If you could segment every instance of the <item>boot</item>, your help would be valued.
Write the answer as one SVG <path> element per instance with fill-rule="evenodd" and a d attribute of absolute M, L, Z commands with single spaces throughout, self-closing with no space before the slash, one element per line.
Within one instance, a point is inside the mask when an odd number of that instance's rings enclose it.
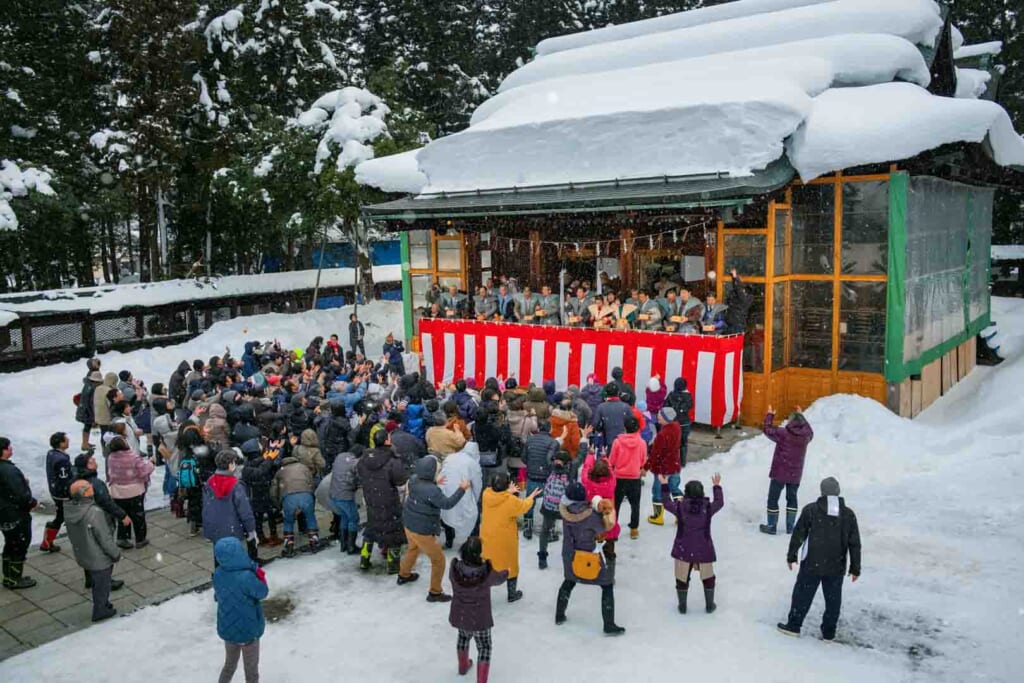
<path fill-rule="evenodd" d="M 688 583 L 677 580 L 676 583 L 676 589 L 678 604 L 678 610 L 680 614 L 687 614 Z"/>
<path fill-rule="evenodd" d="M 3 573 L 3 577 L 2 581 L 3 587 L 13 590 L 17 590 L 31 588 L 37 584 L 36 580 L 23 576 L 24 562 L 4 559 L 2 565 Z"/>
<path fill-rule="evenodd" d="M 767 524 L 761 524 L 758 529 L 763 533 L 771 535 L 776 535 L 777 524 L 779 515 L 779 509 L 773 509 L 767 509 Z"/>
<path fill-rule="evenodd" d="M 477 668 L 477 683 L 487 683 L 488 679 L 490 663 L 489 661 L 487 662 L 482 662 L 478 663 Z"/>
<path fill-rule="evenodd" d="M 199 531 L 199 525 L 197 522 L 193 521 L 189 523 L 189 534 L 188 532 L 189 537 L 194 537 L 198 535 Z"/>
<path fill-rule="evenodd" d="M 349 532 L 349 538 L 348 545 L 346 549 L 346 555 L 356 555 L 360 553 L 360 547 L 357 543 L 357 537 L 358 531 L 354 530 Z"/>
<path fill-rule="evenodd" d="M 798 511 L 796 508 L 791 508 L 787 507 L 786 512 L 786 534 L 792 534 L 795 527 Z"/>
<path fill-rule="evenodd" d="M 55 539 L 60 528 L 53 528 L 46 526 L 44 534 L 44 538 L 39 548 L 42 552 L 58 552 L 62 549 L 55 543 Z"/>
<path fill-rule="evenodd" d="M 639 532 L 638 528 L 631 528 L 630 531 L 630 539 L 633 540 L 637 540 L 639 536 Z"/>
<path fill-rule="evenodd" d="M 799 637 L 800 633 L 800 628 L 796 627 L 790 626 L 788 622 L 781 622 L 777 624 L 777 629 L 782 633 L 786 635 L 795 637 Z"/>
<path fill-rule="evenodd" d="M 528 540 L 532 539 L 534 526 L 534 521 L 532 516 L 524 517 L 523 537 Z"/>
<path fill-rule="evenodd" d="M 602 549 L 602 553 L 604 554 L 606 561 L 609 565 L 614 565 L 617 557 L 615 552 L 616 540 L 606 540 Z"/>
<path fill-rule="evenodd" d="M 369 571 L 372 567 L 371 559 L 373 547 L 373 542 L 368 541 L 363 544 L 360 553 L 360 563 L 359 568 L 363 571 Z"/>
<path fill-rule="evenodd" d="M 647 518 L 648 522 L 655 525 L 664 525 L 664 506 L 660 503 L 653 503 L 653 514 Z"/>
<path fill-rule="evenodd" d="M 308 539 L 306 548 L 309 553 L 315 554 L 324 549 L 325 546 L 320 539 L 316 531 L 307 532 L 307 539 Z"/>
<path fill-rule="evenodd" d="M 427 596 L 426 601 L 432 603 L 446 603 L 452 601 L 452 596 L 443 592 L 437 593 L 428 592 Z"/>
<path fill-rule="evenodd" d="M 558 531 L 557 526 L 552 526 L 549 531 L 548 540 L 549 543 L 554 543 L 560 541 L 560 536 Z"/>
<path fill-rule="evenodd" d="M 615 624 L 614 619 L 614 595 L 609 591 L 602 590 L 601 606 L 602 616 L 604 624 L 604 634 L 612 636 L 622 635 L 625 631 L 625 628 Z"/>
<path fill-rule="evenodd" d="M 337 540 L 341 537 L 340 522 L 340 518 L 335 512 L 332 516 L 329 528 L 329 533 L 328 538 L 331 540 Z"/>
<path fill-rule="evenodd" d="M 350 535 L 347 529 L 339 531 L 338 537 L 339 541 L 339 549 L 342 554 L 346 554 L 349 549 Z"/>
<path fill-rule="evenodd" d="M 706 612 L 710 614 L 716 610 L 717 606 L 714 601 L 715 591 L 715 578 L 711 577 L 703 582 L 706 607 Z"/>
<path fill-rule="evenodd" d="M 400 570 L 401 550 L 400 545 L 399 547 L 389 548 L 387 550 L 386 562 L 387 574 L 392 575 L 398 575 Z"/>
<path fill-rule="evenodd" d="M 281 553 L 281 557 L 288 558 L 295 557 L 296 553 L 294 539 L 294 535 L 286 533 L 284 537 L 283 547 Z"/>
<path fill-rule="evenodd" d="M 538 552 L 538 566 L 540 570 L 545 570 L 548 568 L 547 557 L 549 555 L 545 552 Z"/>
<path fill-rule="evenodd" d="M 557 626 L 563 623 L 568 619 L 565 614 L 572 591 L 575 584 L 571 584 L 566 589 L 564 582 L 559 591 L 557 596 L 555 622 Z"/>
<path fill-rule="evenodd" d="M 458 665 L 458 671 L 459 675 L 465 675 L 472 666 L 473 662 L 469 657 L 469 650 L 457 649 Z"/>
<path fill-rule="evenodd" d="M 507 599 L 509 603 L 514 603 L 523 598 L 523 592 L 517 589 L 517 578 L 511 578 L 507 580 Z"/>

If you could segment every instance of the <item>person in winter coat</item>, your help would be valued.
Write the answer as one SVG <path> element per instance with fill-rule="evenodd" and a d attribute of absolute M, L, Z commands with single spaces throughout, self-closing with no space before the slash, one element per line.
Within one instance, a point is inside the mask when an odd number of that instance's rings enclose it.
<path fill-rule="evenodd" d="M 494 477 L 501 472 L 508 472 L 506 457 L 511 444 L 512 438 L 509 426 L 501 421 L 496 404 L 492 406 L 481 406 L 472 429 L 474 439 L 479 449 L 484 487 L 489 486 Z"/>
<path fill-rule="evenodd" d="M 518 498 L 519 489 L 510 479 L 508 475 L 499 474 L 494 479 L 490 487 L 483 491 L 480 534 L 483 545 L 483 557 L 489 560 L 497 570 L 508 570 L 507 598 L 509 602 L 515 602 L 522 598 L 522 592 L 517 589 L 517 579 L 519 571 L 519 543 L 516 519 L 532 510 L 537 496 L 543 492 L 543 488 L 537 488 L 524 498 Z"/>
<path fill-rule="evenodd" d="M 666 388 L 661 382 L 659 376 L 655 375 L 648 382 L 645 392 L 647 414 L 652 417 L 657 415 L 664 405 L 667 394 Z"/>
<path fill-rule="evenodd" d="M 443 552 L 436 536 L 440 531 L 441 511 L 454 508 L 472 485 L 469 480 L 461 481 L 458 489 L 452 496 L 446 496 L 437 484 L 438 460 L 429 454 L 417 462 L 414 469 L 415 477 L 411 482 L 403 510 L 403 517 L 408 548 L 402 558 L 397 583 L 402 585 L 416 581 L 420 576 L 412 571 L 421 552 L 428 556 L 431 563 L 431 573 L 429 591 L 427 597 L 427 602 L 448 602 L 452 597 L 444 593 L 441 584 L 445 563 Z"/>
<path fill-rule="evenodd" d="M 260 370 L 257 358 L 255 356 L 255 351 L 259 345 L 259 342 L 253 341 L 249 341 L 244 344 L 244 351 L 241 358 L 242 362 L 242 375 L 244 379 L 248 379 Z"/>
<path fill-rule="evenodd" d="M 219 683 L 230 683 L 237 668 L 239 658 L 242 658 L 246 681 L 258 681 L 259 641 L 265 630 L 265 620 L 261 603 L 269 594 L 265 574 L 248 555 L 242 542 L 234 537 L 226 537 L 218 540 L 214 547 L 216 568 L 213 577 L 214 598 L 217 603 L 217 634 L 225 642 L 225 662 L 219 676 Z"/>
<path fill-rule="evenodd" d="M 578 449 L 581 437 L 581 430 L 576 414 L 572 409 L 572 398 L 565 397 L 558 406 L 552 410 L 550 421 L 550 437 L 561 438 L 561 447 L 573 457 Z M 588 421 L 583 424 L 588 425 Z"/>
<path fill-rule="evenodd" d="M 358 461 L 364 451 L 363 446 L 353 445 L 350 452 L 341 453 L 337 456 L 331 473 L 329 487 L 329 501 L 333 510 L 339 517 L 339 543 L 341 551 L 350 555 L 356 555 L 360 547 L 356 544 L 360 520 L 355 497 L 360 485 L 357 471 Z"/>
<path fill-rule="evenodd" d="M 186 514 L 189 524 L 189 535 L 194 536 L 198 534 L 202 519 L 202 485 L 216 470 L 215 464 L 210 466 L 214 456 L 199 427 L 191 422 L 186 422 L 180 427 L 176 443 L 177 458 L 178 494 L 187 507 Z"/>
<path fill-rule="evenodd" d="M 424 419 L 426 415 L 426 411 L 424 405 L 418 402 L 409 402 L 406 407 L 403 416 L 403 429 L 418 439 L 423 440 L 425 437 L 426 427 Z"/>
<path fill-rule="evenodd" d="M 101 435 L 109 431 L 112 421 L 111 408 L 112 404 L 108 399 L 108 392 L 116 387 L 118 379 L 117 375 L 111 372 L 104 375 L 103 383 L 97 386 L 94 392 L 93 399 L 93 418 L 96 424 L 100 429 Z"/>
<path fill-rule="evenodd" d="M 346 415 L 346 410 L 343 403 L 329 403 L 330 408 L 329 412 L 321 405 L 320 414 L 315 417 L 314 422 L 321 451 L 329 471 L 332 467 L 337 454 L 349 451 L 349 436 L 351 429 L 351 425 Z"/>
<path fill-rule="evenodd" d="M 57 552 L 62 549 L 55 542 L 56 537 L 65 519 L 64 506 L 69 497 L 70 485 L 73 480 L 72 465 L 70 458 L 66 452 L 69 446 L 69 440 L 67 434 L 62 432 L 57 432 L 50 437 L 51 450 L 47 453 L 45 465 L 48 489 L 55 506 L 56 512 L 54 519 L 46 523 L 43 541 L 40 546 L 40 550 L 44 552 Z"/>
<path fill-rule="evenodd" d="M 577 422 L 581 425 L 589 425 L 592 421 L 593 412 L 591 406 L 582 396 L 579 387 L 575 385 L 569 385 L 565 393 L 565 398 L 569 398 L 571 407 L 577 418 Z M 599 393 L 598 395 L 598 405 L 600 402 Z"/>
<path fill-rule="evenodd" d="M 526 470 L 526 491 L 528 495 L 538 490 L 542 490 L 550 472 L 551 461 L 561 448 L 560 441 L 550 435 L 550 426 L 546 419 L 538 419 L 538 433 L 529 436 L 524 444 L 523 458 Z M 534 525 L 534 510 L 532 507 L 524 517 L 523 537 L 528 540 L 532 538 Z"/>
<path fill-rule="evenodd" d="M 395 339 L 392 333 L 388 333 L 383 348 L 383 355 L 387 357 L 387 362 L 391 373 L 401 376 L 405 374 L 404 363 L 402 356 L 405 352 L 403 342 Z"/>
<path fill-rule="evenodd" d="M 688 390 L 687 382 L 684 378 L 680 377 L 674 380 L 673 391 L 666 396 L 666 404 L 674 410 L 676 415 L 676 421 L 681 427 L 680 462 L 681 467 L 685 467 L 691 423 L 690 415 L 693 408 L 693 396 Z"/>
<path fill-rule="evenodd" d="M 465 380 L 460 380 L 455 384 L 456 392 L 451 396 L 458 409 L 458 413 L 461 418 L 467 422 L 473 422 L 476 418 L 478 407 L 478 401 L 471 395 L 467 389 L 467 385 Z"/>
<path fill-rule="evenodd" d="M 760 532 L 772 535 L 776 534 L 779 515 L 778 501 L 782 490 L 786 490 L 786 533 L 792 533 L 795 525 L 798 509 L 798 499 L 797 494 L 801 479 L 807 448 L 813 437 L 813 431 L 803 414 L 801 409 L 799 405 L 784 426 L 774 426 L 775 411 L 770 406 L 765 418 L 763 429 L 764 433 L 775 445 L 772 463 L 769 475 L 770 479 L 767 504 L 767 523 L 759 526 Z"/>
<path fill-rule="evenodd" d="M 250 403 L 245 403 L 237 408 L 237 421 L 231 432 L 230 441 L 231 446 L 239 447 L 243 444 L 252 439 L 259 439 L 261 435 L 261 431 L 256 425 L 256 412 L 254 406 Z"/>
<path fill-rule="evenodd" d="M 241 449 L 245 462 L 241 476 L 252 511 L 258 544 L 274 548 L 280 545 L 284 542 L 277 534 L 276 510 L 270 494 L 270 487 L 280 463 L 280 451 L 275 448 L 262 449 L 259 439 L 252 439 L 242 444 Z M 270 533 L 270 537 L 263 535 L 263 521 L 266 517 Z"/>
<path fill-rule="evenodd" d="M 371 556 L 374 542 L 387 549 L 387 569 L 390 574 L 398 574 L 401 546 L 406 542 L 402 516 L 402 506 L 399 489 L 406 484 L 409 478 L 408 470 L 391 449 L 389 435 L 384 431 L 375 434 L 375 447 L 365 452 L 357 464 L 357 475 L 362 487 L 367 517 L 364 533 L 364 542 L 361 550 L 360 569 L 365 571 L 371 568 Z"/>
<path fill-rule="evenodd" d="M 307 548 L 309 552 L 319 552 L 322 548 L 318 533 L 317 521 L 315 516 L 314 485 L 313 472 L 293 454 L 282 459 L 280 468 L 276 473 L 271 483 L 270 496 L 283 511 L 284 542 L 282 557 L 293 557 L 296 553 L 294 537 L 295 516 L 299 513 L 304 514 L 308 543 Z"/>
<path fill-rule="evenodd" d="M 612 381 L 605 385 L 603 393 L 604 401 L 594 412 L 592 426 L 601 435 L 604 448 L 610 448 L 616 439 L 624 430 L 624 419 L 632 412 L 631 407 L 621 400 L 619 393 L 618 385 Z"/>
<path fill-rule="evenodd" d="M 483 480 L 478 443 L 470 441 L 466 443 L 463 449 L 445 458 L 440 471 L 440 478 L 445 482 L 439 485 L 443 493 L 448 496 L 454 495 L 461 481 L 470 481 L 471 486 L 456 506 L 441 511 L 441 518 L 444 524 L 455 531 L 451 542 L 446 542 L 447 548 L 455 544 L 461 545 L 473 532 L 478 527 L 480 501 L 483 489 Z"/>
<path fill-rule="evenodd" d="M 228 447 L 230 443 L 229 428 L 227 420 L 227 411 L 220 403 L 215 403 L 210 405 L 207 411 L 207 418 L 203 426 L 207 432 L 207 442 L 214 448 Z"/>
<path fill-rule="evenodd" d="M 398 456 L 409 470 L 421 458 L 427 454 L 426 447 L 423 439 L 417 437 L 404 428 L 396 426 L 394 429 L 389 430 L 391 446 L 396 456 Z"/>
<path fill-rule="evenodd" d="M 426 432 L 425 438 L 428 451 L 446 456 L 461 450 L 466 442 L 466 437 L 459 428 L 456 418 L 452 417 L 441 424 L 430 427 Z"/>
<path fill-rule="evenodd" d="M 127 442 L 119 436 L 111 440 L 109 444 L 110 453 L 107 459 L 107 479 L 112 498 L 124 510 L 131 519 L 131 525 L 122 525 L 117 528 L 118 546 L 127 549 L 132 547 L 131 538 L 133 530 L 135 539 L 134 548 L 139 549 L 148 545 L 147 528 L 144 500 L 150 477 L 155 469 L 153 462 L 130 449 Z"/>
<path fill-rule="evenodd" d="M 608 500 L 614 500 L 617 483 L 606 458 L 597 458 L 595 453 L 590 453 L 586 456 L 581 473 L 581 481 L 584 485 L 588 500 L 593 500 L 594 496 Z M 602 553 L 609 564 L 614 564 L 616 560 L 615 548 L 621 532 L 620 524 L 616 518 L 615 525 L 605 533 Z"/>
<path fill-rule="evenodd" d="M 793 591 L 791 607 L 787 622 L 778 624 L 779 631 L 788 635 L 799 636 L 803 622 L 820 584 L 825 600 L 825 609 L 821 626 L 822 638 L 827 641 L 834 640 L 841 606 L 843 581 L 847 571 L 847 555 L 849 559 L 848 572 L 853 582 L 857 581 L 861 573 L 861 544 L 856 516 L 840 495 L 839 481 L 829 476 L 820 483 L 821 495 L 817 501 L 804 507 L 793 531 L 787 555 L 787 562 L 791 571 L 800 554 L 799 571 Z"/>
<path fill-rule="evenodd" d="M 292 456 L 296 458 L 309 469 L 313 476 L 314 482 L 318 483 L 324 474 L 326 467 L 326 462 L 319 448 L 319 443 L 316 432 L 312 429 L 305 429 L 301 434 L 301 439 L 299 444 L 294 446 L 292 450 Z"/>
<path fill-rule="evenodd" d="M 95 394 L 99 386 L 103 384 L 103 375 L 97 370 L 90 372 L 83 381 L 83 386 L 79 396 L 79 402 L 76 408 L 76 421 L 82 424 L 81 450 L 86 451 L 94 446 L 88 442 L 95 420 Z"/>
<path fill-rule="evenodd" d="M 573 482 L 568 485 L 560 507 L 564 530 L 562 553 L 564 580 L 559 589 L 556 604 L 555 624 L 560 625 L 566 621 L 566 611 L 571 594 L 577 583 L 600 586 L 602 590 L 601 608 L 605 634 L 614 636 L 623 634 L 626 630 L 614 622 L 614 564 L 607 564 L 595 550 L 598 544 L 615 524 L 615 519 L 612 501 L 595 497 L 588 503 L 584 486 L 578 482 Z"/>
<path fill-rule="evenodd" d="M 631 509 L 631 515 L 629 525 L 631 539 L 637 539 L 639 525 L 641 482 L 641 470 L 647 459 L 647 446 L 639 434 L 640 425 L 638 420 L 631 414 L 624 419 L 624 432 L 613 442 L 609 458 L 609 466 L 616 479 L 615 504 L 617 519 L 623 501 L 628 499 Z"/>
<path fill-rule="evenodd" d="M 717 560 L 711 534 L 711 519 L 724 505 L 723 493 L 720 485 L 721 477 L 717 472 L 712 478 L 713 488 L 713 502 L 705 497 L 702 483 L 696 480 L 686 483 L 683 499 L 671 498 L 669 479 L 664 475 L 658 476 L 659 486 L 666 510 L 677 518 L 676 534 L 671 554 L 675 561 L 676 588 L 679 612 L 685 615 L 687 608 L 687 595 L 691 571 L 697 569 L 704 588 L 706 612 L 711 614 L 716 608 L 714 597 L 716 584 L 713 563 Z"/>
<path fill-rule="evenodd" d="M 596 374 L 590 372 L 586 379 L 586 383 L 580 391 L 580 397 L 587 404 L 591 411 L 591 415 L 595 413 L 604 400 L 604 386 L 598 382 Z M 592 418 L 587 422 L 592 422 Z"/>
<path fill-rule="evenodd" d="M 453 598 L 450 610 L 449 623 L 458 630 L 457 645 L 458 675 L 465 675 L 474 663 L 469 657 L 469 641 L 475 640 L 478 655 L 477 670 L 477 683 L 487 683 L 492 651 L 491 630 L 493 626 L 491 603 L 491 588 L 505 582 L 508 576 L 508 571 L 495 570 L 491 562 L 483 559 L 481 538 L 473 536 L 460 547 L 460 558 L 453 558 L 449 572 L 449 579 L 453 588 Z"/>
<path fill-rule="evenodd" d="M 94 488 L 88 480 L 80 479 L 72 483 L 69 489 L 69 499 L 66 506 L 68 537 L 72 545 L 76 561 L 86 574 L 87 579 L 86 586 L 92 590 L 92 622 L 98 622 L 116 615 L 117 611 L 109 602 L 110 592 L 123 587 L 123 581 L 112 579 L 113 565 L 120 560 L 120 551 L 114 541 L 114 531 L 110 517 L 96 504 Z"/>
<path fill-rule="evenodd" d="M 551 408 L 544 391 L 541 387 L 532 386 L 527 393 L 527 399 L 524 404 L 524 408 L 528 413 L 532 411 L 532 414 L 539 420 L 547 420 L 551 414 Z"/>
<path fill-rule="evenodd" d="M 295 436 L 299 436 L 306 429 L 310 426 L 310 414 L 306 407 L 307 401 L 305 394 L 300 392 L 292 396 L 285 412 L 285 419 L 291 434 Z"/>
<path fill-rule="evenodd" d="M 355 313 L 349 315 L 349 343 L 352 354 L 361 353 L 364 357 L 366 354 L 364 342 L 365 330 L 363 323 L 359 321 Z"/>
<path fill-rule="evenodd" d="M 664 507 L 658 478 L 663 475 L 667 478 L 672 498 L 682 496 L 680 489 L 680 452 L 681 428 L 676 420 L 675 410 L 665 405 L 657 415 L 659 430 L 649 451 L 649 455 L 642 470 L 651 472 L 655 477 L 652 492 L 653 515 L 647 518 L 651 524 L 664 525 Z"/>
<path fill-rule="evenodd" d="M 38 503 L 32 495 L 28 481 L 17 466 L 12 463 L 13 445 L 7 437 L 0 437 L 0 526 L 4 539 L 4 545 L 2 553 L 2 586 L 13 590 L 29 588 L 36 585 L 37 581 L 23 575 L 24 565 L 32 534 L 31 511 L 37 507 Z"/>
<path fill-rule="evenodd" d="M 568 469 L 569 456 L 567 452 L 561 450 L 553 459 L 551 465 L 551 471 L 544 485 L 540 509 L 542 518 L 542 526 L 539 538 L 538 565 L 541 570 L 547 569 L 548 547 L 549 542 L 556 540 L 555 535 L 556 522 L 561 519 L 559 507 L 566 488 L 571 480 Z"/>
<path fill-rule="evenodd" d="M 184 405 L 187 395 L 187 386 L 186 377 L 191 370 L 191 366 L 187 361 L 183 360 L 172 374 L 167 385 L 168 396 L 179 405 Z"/>
<path fill-rule="evenodd" d="M 614 367 L 611 372 L 612 381 L 617 387 L 619 396 L 628 393 L 635 395 L 636 393 L 633 385 L 627 382 L 623 379 L 624 375 L 624 370 L 620 367 Z"/>
<path fill-rule="evenodd" d="M 743 334 L 746 330 L 746 325 L 750 309 L 753 303 L 753 297 L 747 286 L 743 284 L 735 268 L 731 270 L 732 284 L 726 295 L 725 303 L 727 307 L 723 315 L 724 323 L 725 323 L 723 333 L 728 335 L 735 334 Z"/>
<path fill-rule="evenodd" d="M 92 451 L 77 455 L 74 462 L 74 480 L 82 479 L 89 482 L 93 490 L 93 497 L 96 505 L 107 514 L 114 525 L 120 524 L 127 525 L 131 524 L 131 519 L 119 505 L 112 498 L 106 483 L 98 477 L 98 465 Z"/>
<path fill-rule="evenodd" d="M 244 543 L 251 541 L 249 548 L 250 555 L 255 561 L 256 549 L 255 517 L 245 487 L 235 475 L 238 457 L 234 450 L 222 450 L 216 455 L 217 471 L 203 486 L 203 536 L 215 544 L 219 539 L 229 536 L 236 537 Z"/>
<path fill-rule="evenodd" d="M 183 505 L 181 499 L 177 495 L 178 455 L 176 447 L 178 426 L 174 418 L 174 402 L 167 398 L 154 398 L 151 403 L 152 417 L 150 439 L 163 460 L 165 469 L 163 488 L 164 495 L 171 497 L 170 506 L 175 516 L 179 518 L 183 516 Z"/>

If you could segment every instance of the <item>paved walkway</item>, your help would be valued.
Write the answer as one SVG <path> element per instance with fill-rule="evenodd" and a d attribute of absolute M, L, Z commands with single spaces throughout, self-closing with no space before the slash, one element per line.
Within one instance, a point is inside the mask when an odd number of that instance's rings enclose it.
<path fill-rule="evenodd" d="M 38 549 L 38 538 L 28 557 L 25 573 L 38 581 L 38 586 L 20 591 L 0 590 L 0 661 L 24 651 L 91 626 L 91 594 L 84 586 L 84 573 L 74 560 L 71 544 L 63 534 L 58 540 L 63 550 L 58 554 L 43 554 Z M 189 591 L 203 590 L 209 587 L 213 568 L 212 546 L 200 536 L 188 538 L 186 521 L 174 518 L 166 508 L 147 512 L 150 545 L 140 550 L 123 551 L 122 558 L 115 568 L 113 577 L 125 581 L 125 587 L 111 595 L 113 605 L 124 615 L 143 607 L 159 603 Z M 735 442 L 758 435 L 760 430 L 746 427 L 741 430 L 730 428 L 721 430 L 720 436 L 712 429 L 698 427 L 691 433 L 689 460 L 696 461 L 729 449 Z M 279 556 L 280 548 L 260 547 L 260 557 L 269 560 Z M 318 508 L 319 528 L 326 530 L 329 524 L 329 515 Z"/>

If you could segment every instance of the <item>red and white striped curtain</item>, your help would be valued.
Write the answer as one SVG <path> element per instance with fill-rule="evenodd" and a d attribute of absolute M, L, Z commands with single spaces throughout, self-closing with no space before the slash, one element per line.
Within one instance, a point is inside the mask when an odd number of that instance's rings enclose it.
<path fill-rule="evenodd" d="M 570 385 L 583 386 L 588 375 L 594 373 L 600 383 L 608 382 L 613 368 L 623 367 L 624 380 L 636 386 L 639 400 L 643 400 L 645 387 L 652 376 L 658 375 L 671 392 L 675 378 L 685 377 L 694 398 L 694 422 L 721 427 L 739 415 L 743 392 L 742 365 L 743 335 L 717 336 L 685 335 L 643 331 L 598 331 L 588 329 L 463 320 L 422 319 L 419 324 L 426 378 L 431 381 L 449 383 L 460 378 L 474 377 L 480 387 L 487 377 L 515 377 L 519 382 L 540 384 L 551 378 L 560 392 Z"/>

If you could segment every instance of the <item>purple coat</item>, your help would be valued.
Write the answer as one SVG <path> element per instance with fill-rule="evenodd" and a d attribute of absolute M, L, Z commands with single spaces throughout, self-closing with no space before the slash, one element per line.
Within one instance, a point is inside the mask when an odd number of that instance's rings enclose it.
<path fill-rule="evenodd" d="M 678 522 L 671 555 L 677 560 L 690 563 L 711 563 L 716 561 L 716 555 L 711 534 L 711 518 L 725 505 L 721 486 L 713 486 L 713 502 L 707 498 L 685 498 L 678 500 L 671 497 L 668 485 L 662 484 L 662 497 L 665 511 L 677 517 Z"/>
<path fill-rule="evenodd" d="M 611 527 L 605 528 L 603 517 L 592 510 L 590 504 L 584 501 L 560 505 L 560 512 L 563 519 L 563 539 L 562 556 L 565 579 L 585 584 L 605 586 L 614 584 L 614 565 L 608 565 L 603 554 L 599 552 L 597 537 L 607 532 Z M 598 553 L 601 566 L 601 570 L 595 579 L 583 579 L 575 575 L 573 569 L 573 559 L 577 550 Z"/>
<path fill-rule="evenodd" d="M 769 477 L 774 480 L 788 484 L 799 484 L 801 480 L 805 457 L 808 445 L 813 438 L 813 430 L 807 421 L 801 417 L 789 420 L 784 426 L 774 426 L 774 413 L 768 413 L 765 418 L 763 430 L 765 435 L 776 444 Z"/>
<path fill-rule="evenodd" d="M 497 571 L 493 569 L 489 560 L 482 566 L 471 566 L 458 559 L 453 558 L 448 576 L 453 586 L 453 598 L 451 604 L 449 621 L 452 626 L 467 631 L 479 631 L 493 628 L 493 621 L 491 603 L 491 588 L 505 582 L 509 574 L 508 570 Z"/>

